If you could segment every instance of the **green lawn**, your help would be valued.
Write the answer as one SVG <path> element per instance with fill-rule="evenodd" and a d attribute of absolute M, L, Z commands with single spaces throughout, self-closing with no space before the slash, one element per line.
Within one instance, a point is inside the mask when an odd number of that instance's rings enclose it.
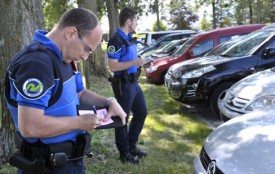
<path fill-rule="evenodd" d="M 148 174 L 189 174 L 193 173 L 193 161 L 195 157 L 199 152 L 204 141 L 207 136 L 211 131 L 206 124 L 202 123 L 195 118 L 191 116 L 184 114 L 184 106 L 180 103 L 173 100 L 169 95 L 165 87 L 163 86 L 158 86 L 146 83 L 146 79 L 143 75 L 140 80 L 140 84 L 145 94 L 148 108 L 148 114 L 144 128 L 141 134 L 138 146 L 143 150 L 147 151 L 148 155 L 146 158 L 142 159 L 140 165 L 123 164 L 118 160 L 119 154 L 115 146 L 114 129 L 90 131 L 93 136 L 92 145 L 94 157 L 92 158 L 85 158 L 86 165 L 88 174 L 137 174 L 141 173 Z M 92 90 L 104 96 L 113 96 L 109 82 L 105 79 L 101 79 L 96 77 L 92 77 Z M 8 166 L 0 166 L 0 173 L 14 173 L 14 169 Z"/>
<path fill-rule="evenodd" d="M 193 117 L 183 113 L 184 107 L 181 103 L 174 101 L 169 95 L 165 87 L 158 85 L 158 86 L 147 83 L 145 78 L 143 75 L 140 80 L 140 84 L 144 92 L 146 98 L 148 110 L 148 114 L 142 134 L 140 135 L 139 146 L 141 149 L 148 152 L 148 157 L 142 159 L 140 165 L 122 164 L 118 161 L 119 154 L 115 146 L 114 131 L 113 129 L 92 131 L 93 137 L 92 143 L 94 155 L 93 159 L 86 159 L 88 169 L 88 173 L 115 173 L 145 173 L 152 174 L 157 173 L 182 174 L 186 173 L 187 174 L 193 173 L 193 161 L 196 155 L 199 154 L 200 149 L 206 137 L 211 131 L 206 124 L 200 122 Z M 91 89 L 105 96 L 113 96 L 110 85 L 105 85 L 108 84 L 107 80 L 94 78 Z"/>

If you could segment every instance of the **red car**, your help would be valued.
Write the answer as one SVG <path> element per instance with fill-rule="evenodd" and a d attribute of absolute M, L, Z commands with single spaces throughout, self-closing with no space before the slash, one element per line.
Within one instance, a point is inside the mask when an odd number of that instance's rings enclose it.
<path fill-rule="evenodd" d="M 229 40 L 235 36 L 248 34 L 265 26 L 264 24 L 251 24 L 247 25 L 243 25 L 212 30 L 205 32 L 203 32 L 193 36 L 182 45 L 175 53 L 170 56 L 158 59 L 151 63 L 145 70 L 147 81 L 152 83 L 159 84 L 163 84 L 165 75 L 170 66 L 176 63 L 186 60 L 202 56 L 213 48 L 221 43 Z"/>

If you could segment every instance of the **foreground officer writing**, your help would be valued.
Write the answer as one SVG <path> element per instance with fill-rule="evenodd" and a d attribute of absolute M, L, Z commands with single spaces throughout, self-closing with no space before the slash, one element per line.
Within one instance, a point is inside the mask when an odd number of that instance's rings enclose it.
<path fill-rule="evenodd" d="M 76 68 L 75 61 L 83 60 L 87 60 L 91 52 L 101 43 L 102 33 L 97 17 L 91 12 L 85 9 L 78 8 L 70 10 L 63 15 L 54 29 L 49 32 L 39 30 L 35 32 L 34 40 L 23 50 L 16 55 L 11 61 L 8 70 L 5 89 L 5 95 L 17 132 L 16 143 L 21 152 L 12 156 L 10 162 L 18 168 L 18 173 L 62 173 L 66 174 L 75 173 L 85 173 L 85 168 L 83 164 L 83 156 L 89 153 L 90 137 L 87 131 L 95 129 L 102 122 L 113 116 L 120 116 L 124 125 L 126 114 L 116 101 L 101 96 L 84 88 L 82 81 L 81 75 Z M 95 105 L 109 108 L 107 116 L 103 121 L 96 116 L 98 115 L 88 114 L 77 116 L 77 111 L 76 106 L 81 103 L 87 105 Z"/>
<path fill-rule="evenodd" d="M 115 129 L 116 144 L 118 149 L 120 153 L 120 160 L 123 162 L 127 162 L 135 164 L 139 164 L 139 158 L 143 157 L 147 155 L 147 153 L 140 150 L 136 145 L 138 141 L 139 136 L 143 128 L 144 122 L 146 118 L 147 113 L 147 109 L 145 100 L 143 92 L 140 87 L 138 83 L 138 79 L 140 74 L 140 67 L 144 66 L 144 61 L 138 58 L 137 53 L 136 44 L 132 38 L 132 34 L 137 26 L 137 20 L 136 11 L 131 8 L 124 8 L 119 15 L 119 21 L 120 27 L 108 42 L 108 60 L 110 68 L 114 73 L 114 77 L 109 80 L 112 82 L 112 88 L 116 98 L 124 110 L 127 114 L 127 122 L 129 118 L 130 112 L 132 110 L 133 116 L 128 129 L 126 125 Z"/>

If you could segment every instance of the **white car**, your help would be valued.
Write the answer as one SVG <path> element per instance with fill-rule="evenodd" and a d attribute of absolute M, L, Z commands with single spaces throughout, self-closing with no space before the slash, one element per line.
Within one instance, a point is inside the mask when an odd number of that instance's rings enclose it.
<path fill-rule="evenodd" d="M 194 173 L 199 174 L 275 174 L 275 119 L 274 115 L 275 111 L 275 105 L 262 110 L 258 110 L 233 119 L 221 125 L 212 132 L 207 138 L 200 153 L 194 161 Z"/>
<path fill-rule="evenodd" d="M 255 110 L 263 108 L 275 103 L 275 68 L 271 68 L 246 77 L 236 83 L 227 91 L 226 95 L 223 99 L 219 105 L 220 114 L 223 121 L 226 121 L 230 119 Z"/>

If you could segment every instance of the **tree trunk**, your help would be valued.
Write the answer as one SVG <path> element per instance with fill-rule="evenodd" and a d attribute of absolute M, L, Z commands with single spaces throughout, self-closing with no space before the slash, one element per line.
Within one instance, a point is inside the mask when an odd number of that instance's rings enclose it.
<path fill-rule="evenodd" d="M 107 0 L 106 3 L 108 13 L 109 27 L 110 28 L 109 31 L 109 36 L 112 36 L 115 32 L 117 27 L 119 26 L 118 21 L 119 21 L 118 16 L 118 11 L 117 2 L 116 2 L 113 0 Z"/>
<path fill-rule="evenodd" d="M 211 5 L 212 3 L 212 7 L 213 21 L 213 29 L 216 29 L 217 27 L 216 11 L 216 4 L 215 0 L 212 0 Z"/>
<path fill-rule="evenodd" d="M 91 74 L 100 76 L 107 77 L 108 75 L 107 63 L 107 59 L 102 50 L 101 45 L 99 45 L 92 55 L 91 54 L 87 62 L 83 62 L 82 67 L 83 68 L 82 72 L 85 78 L 86 88 L 89 89 L 90 87 Z M 97 14 L 97 4 L 96 0 L 78 0 L 77 3 L 78 3 L 78 7 L 83 8 L 85 8 Z"/>
<path fill-rule="evenodd" d="M 34 30 L 39 28 L 43 28 L 44 26 L 42 10 L 42 6 L 40 1 L 32 0 L 28 1 L 8 0 L 0 0 L 0 27 L 0 55 L 1 61 L 0 76 L 0 93 L 3 94 L 4 92 L 4 82 L 5 76 L 9 61 L 15 53 L 27 45 L 33 38 Z M 0 101 L 1 107 L 0 111 L 2 116 L 0 138 L 0 154 L 1 162 L 6 162 L 11 153 L 15 152 L 14 138 L 14 134 L 15 130 L 14 125 L 9 112 L 3 95 L 0 95 Z"/>

